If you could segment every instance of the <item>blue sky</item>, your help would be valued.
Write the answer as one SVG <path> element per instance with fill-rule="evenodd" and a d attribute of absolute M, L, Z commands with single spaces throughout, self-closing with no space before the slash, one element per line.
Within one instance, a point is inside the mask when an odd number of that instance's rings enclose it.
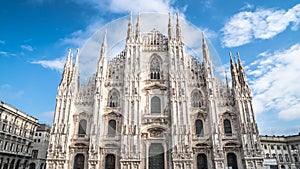
<path fill-rule="evenodd" d="M 158 12 L 166 14 L 170 11 L 173 15 L 177 10 L 181 17 L 204 31 L 214 46 L 223 64 L 228 67 L 229 57 L 228 52 L 239 52 L 246 70 L 247 78 L 253 93 L 254 109 L 261 134 L 278 135 L 297 134 L 300 130 L 300 66 L 296 63 L 300 63 L 300 33 L 299 29 L 300 19 L 300 5 L 297 0 L 283 1 L 250 1 L 192 0 L 179 1 L 172 0 L 166 1 L 154 0 L 150 1 L 134 0 L 22 0 L 1 2 L 0 9 L 1 26 L 0 41 L 0 68 L 1 72 L 0 85 L 0 100 L 5 102 L 25 112 L 38 118 L 41 123 L 52 123 L 53 113 L 57 88 L 61 78 L 61 70 L 70 47 L 73 51 L 77 48 L 82 49 L 87 40 L 98 30 L 102 29 L 110 22 L 121 17 L 127 16 L 131 10 L 135 14 L 139 12 Z"/>

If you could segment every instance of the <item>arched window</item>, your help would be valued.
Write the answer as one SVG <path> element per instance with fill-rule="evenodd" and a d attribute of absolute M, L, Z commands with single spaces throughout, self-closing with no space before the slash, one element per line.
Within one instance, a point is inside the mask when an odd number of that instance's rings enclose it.
<path fill-rule="evenodd" d="M 110 137 L 114 137 L 116 134 L 116 121 L 114 120 L 109 120 L 108 127 L 108 136 Z"/>
<path fill-rule="evenodd" d="M 286 162 L 289 162 L 289 158 L 288 154 L 285 154 L 285 158 Z"/>
<path fill-rule="evenodd" d="M 207 156 L 204 154 L 198 154 L 197 159 L 197 169 L 208 169 L 207 160 Z"/>
<path fill-rule="evenodd" d="M 231 166 L 231 169 L 238 169 L 237 161 L 236 156 L 234 153 L 228 153 L 227 156 L 227 167 L 230 168 Z"/>
<path fill-rule="evenodd" d="M 108 103 L 108 107 L 118 107 L 119 105 L 119 95 L 117 91 L 113 91 L 109 94 Z"/>
<path fill-rule="evenodd" d="M 192 94 L 192 103 L 191 103 L 193 107 L 201 107 L 202 106 L 201 101 L 201 96 L 199 91 L 194 91 Z"/>
<path fill-rule="evenodd" d="M 299 162 L 299 160 L 297 156 L 297 154 L 295 154 L 293 155 L 294 161 L 295 162 Z"/>
<path fill-rule="evenodd" d="M 151 113 L 161 113 L 161 101 L 159 97 L 155 96 L 151 98 Z"/>
<path fill-rule="evenodd" d="M 105 169 L 115 169 L 115 156 L 112 154 L 108 154 L 105 159 Z"/>
<path fill-rule="evenodd" d="M 227 136 L 228 133 L 228 135 L 232 134 L 232 131 L 231 124 L 230 120 L 226 119 L 224 121 L 224 131 Z"/>
<path fill-rule="evenodd" d="M 283 165 L 281 165 L 281 169 L 285 169 L 285 166 Z"/>
<path fill-rule="evenodd" d="M 202 136 L 203 136 L 203 124 L 202 120 L 197 119 L 195 122 L 195 126 L 196 132 L 197 137 Z"/>
<path fill-rule="evenodd" d="M 158 143 L 152 143 L 149 148 L 149 154 L 148 159 L 149 157 L 148 164 L 148 168 L 151 169 L 164 169 L 164 149 L 162 145 Z"/>
<path fill-rule="evenodd" d="M 85 159 L 84 161 L 84 155 L 82 154 L 77 154 L 74 159 L 74 165 L 73 169 L 84 169 L 84 163 Z"/>
<path fill-rule="evenodd" d="M 160 79 L 160 62 L 158 58 L 156 57 L 155 57 L 151 60 L 150 65 L 150 79 Z"/>
<path fill-rule="evenodd" d="M 79 137 L 82 136 L 82 138 L 85 134 L 86 136 L 86 129 L 87 121 L 85 119 L 81 119 L 83 120 L 80 120 L 79 124 L 78 133 Z"/>
<path fill-rule="evenodd" d="M 282 162 L 283 162 L 283 158 L 282 154 L 279 154 L 279 161 Z"/>
<path fill-rule="evenodd" d="M 29 168 L 30 169 L 35 169 L 36 165 L 35 163 L 30 163 Z"/>

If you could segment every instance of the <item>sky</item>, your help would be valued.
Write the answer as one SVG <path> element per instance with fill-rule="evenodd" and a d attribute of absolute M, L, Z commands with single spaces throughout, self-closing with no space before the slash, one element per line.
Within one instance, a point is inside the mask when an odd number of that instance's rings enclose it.
<path fill-rule="evenodd" d="M 28 114 L 38 118 L 40 123 L 52 124 L 57 88 L 61 79 L 62 69 L 69 49 L 75 52 L 79 47 L 81 63 L 89 64 L 88 58 L 98 58 L 100 47 L 104 30 L 107 29 L 110 52 L 118 49 L 112 47 L 122 43 L 122 41 L 112 42 L 117 39 L 122 40 L 126 34 L 126 29 L 122 31 L 116 31 L 127 26 L 128 14 L 132 11 L 135 19 L 137 13 L 141 12 L 142 33 L 147 32 L 152 25 L 150 12 L 155 12 L 164 16 L 155 18 L 156 26 L 162 28 L 161 33 L 165 33 L 167 26 L 167 15 L 169 11 L 174 18 L 176 12 L 178 12 L 182 23 L 189 23 L 184 31 L 185 41 L 191 46 L 197 44 L 197 39 L 190 38 L 188 33 L 196 28 L 203 31 L 213 46 L 224 68 L 228 71 L 229 59 L 229 52 L 235 53 L 239 52 L 245 68 L 248 82 L 252 90 L 253 98 L 253 105 L 260 134 L 265 135 L 291 135 L 300 133 L 300 65 L 300 33 L 299 29 L 300 19 L 300 4 L 297 0 L 281 1 L 270 0 L 262 1 L 245 0 L 241 1 L 202 0 L 154 0 L 150 1 L 134 0 L 17 0 L 0 2 L 0 70 L 1 74 L 0 83 L 0 100 Z M 86 78 L 92 71 L 87 67 L 82 67 L 81 78 Z M 175 17 L 172 23 L 175 27 Z M 91 46 L 94 50 L 87 50 Z"/>

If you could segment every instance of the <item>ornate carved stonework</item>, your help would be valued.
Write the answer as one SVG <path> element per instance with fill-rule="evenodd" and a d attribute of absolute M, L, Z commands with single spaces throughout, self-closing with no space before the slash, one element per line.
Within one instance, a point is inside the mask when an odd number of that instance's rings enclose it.
<path fill-rule="evenodd" d="M 72 168 L 76 161 L 80 169 L 89 168 L 111 168 L 122 169 L 167 168 L 189 169 L 196 168 L 224 168 L 230 165 L 247 169 L 251 168 L 262 169 L 262 160 L 260 143 L 252 105 L 252 100 L 247 82 L 243 80 L 245 76 L 243 67 L 240 62 L 236 63 L 231 59 L 231 74 L 232 86 L 229 86 L 228 81 L 223 82 L 213 73 L 214 63 L 210 56 L 210 50 L 203 33 L 199 42 L 202 52 L 202 56 L 192 56 L 185 45 L 179 18 L 176 22 L 176 34 L 173 34 L 172 17 L 167 22 L 168 36 L 164 35 L 155 29 L 142 36 L 141 29 L 139 15 L 134 30 L 131 16 L 129 20 L 128 29 L 123 32 L 127 36 L 125 48 L 116 56 L 108 56 L 108 50 L 112 46 L 107 46 L 105 33 L 99 56 L 97 70 L 92 77 L 82 82 L 80 81 L 78 63 L 80 58 L 78 54 L 73 65 L 71 59 L 71 51 L 68 55 L 61 81 L 58 89 L 54 123 L 51 132 L 47 163 L 47 168 L 51 169 L 62 168 Z M 231 163 L 227 165 L 227 160 L 230 156 Z"/>

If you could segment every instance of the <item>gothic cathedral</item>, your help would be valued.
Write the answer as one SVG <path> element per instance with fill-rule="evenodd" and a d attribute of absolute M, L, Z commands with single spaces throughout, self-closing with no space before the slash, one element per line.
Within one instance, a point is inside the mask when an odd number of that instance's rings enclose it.
<path fill-rule="evenodd" d="M 233 85 L 229 85 L 228 78 L 224 83 L 214 75 L 212 62 L 204 34 L 202 34 L 202 47 L 203 57 L 201 61 L 189 55 L 185 48 L 178 16 L 174 35 L 170 16 L 168 24 L 168 35 L 166 36 L 154 29 L 142 37 L 140 26 L 140 17 L 138 16 L 134 34 L 131 15 L 128 25 L 125 49 L 111 60 L 107 60 L 106 32 L 104 37 L 98 62 L 97 72 L 81 85 L 79 80 L 78 51 L 73 64 L 70 51 L 64 68 L 56 99 L 55 115 L 51 133 L 47 159 L 47 169 L 54 169 L 263 169 L 263 159 L 258 130 L 252 106 L 252 99 L 251 92 L 246 80 L 244 69 L 238 54 L 237 61 L 230 56 L 231 80 Z"/>

